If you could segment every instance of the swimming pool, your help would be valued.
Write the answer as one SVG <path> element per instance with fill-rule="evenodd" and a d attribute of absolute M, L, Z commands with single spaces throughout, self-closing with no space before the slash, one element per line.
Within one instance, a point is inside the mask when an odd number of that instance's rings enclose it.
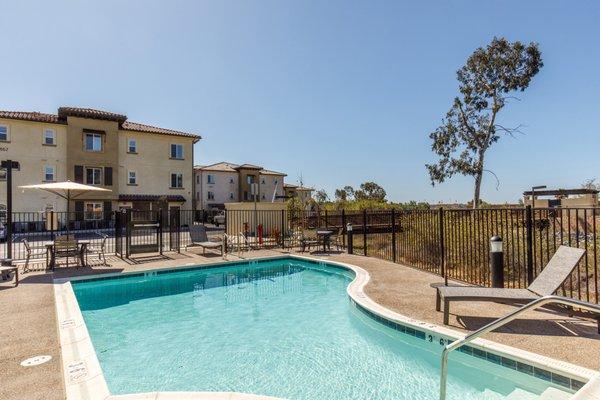
<path fill-rule="evenodd" d="M 72 286 L 111 394 L 159 391 L 230 391 L 259 394 L 290 399 L 438 399 L 440 344 L 425 331 L 384 320 L 349 299 L 346 289 L 354 277 L 354 272 L 333 265 L 294 258 L 281 258 L 200 268 L 159 271 L 72 282 Z M 535 399 L 551 385 L 547 377 L 533 374 L 534 368 L 485 352 L 469 346 L 465 352 L 456 352 L 451 355 L 447 399 Z"/>

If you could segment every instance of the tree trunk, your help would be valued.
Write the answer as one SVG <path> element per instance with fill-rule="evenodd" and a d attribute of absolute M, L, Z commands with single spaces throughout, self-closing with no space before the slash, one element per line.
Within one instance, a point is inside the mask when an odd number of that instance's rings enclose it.
<path fill-rule="evenodd" d="M 485 150 L 479 152 L 479 158 L 477 164 L 477 171 L 475 177 L 473 203 L 473 209 L 477 209 L 479 205 L 480 199 L 480 191 L 482 180 L 484 162 L 484 158 Z"/>
<path fill-rule="evenodd" d="M 479 204 L 480 198 L 480 189 L 482 180 L 482 176 L 483 172 L 481 169 L 475 177 L 475 183 L 473 201 L 473 209 L 477 209 Z"/>

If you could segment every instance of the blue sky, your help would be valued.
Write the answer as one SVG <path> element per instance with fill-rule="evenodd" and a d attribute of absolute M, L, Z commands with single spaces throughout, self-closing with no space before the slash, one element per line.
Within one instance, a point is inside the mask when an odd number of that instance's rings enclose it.
<path fill-rule="evenodd" d="M 438 126 L 457 91 L 455 73 L 475 48 L 486 45 L 494 36 L 540 44 L 545 66 L 519 101 L 509 104 L 500 117 L 502 125 L 524 124 L 525 135 L 503 139 L 489 151 L 486 165 L 500 177 L 499 189 L 490 174 L 485 177 L 481 197 L 492 202 L 516 201 L 527 186 L 545 184 L 551 187 L 578 187 L 586 178 L 600 178 L 600 3 L 595 1 L 387 1 L 109 1 L 85 2 L 71 1 L 35 2 L 2 0 L 0 18 L 0 109 L 54 112 L 61 105 L 84 106 L 124 113 L 133 121 L 200 133 L 205 138 L 196 145 L 195 158 L 200 165 L 221 161 L 248 162 L 285 172 L 293 184 L 301 173 L 306 184 L 332 192 L 337 187 L 373 179 L 386 189 L 391 200 L 466 201 L 472 197 L 472 178 L 457 177 L 435 188 L 430 185 L 424 164 L 434 160 L 427 134 Z"/>

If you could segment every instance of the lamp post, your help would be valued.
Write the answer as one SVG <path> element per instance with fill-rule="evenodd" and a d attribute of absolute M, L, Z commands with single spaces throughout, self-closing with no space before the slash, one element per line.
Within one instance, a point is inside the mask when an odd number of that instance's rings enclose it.
<path fill-rule="evenodd" d="M 532 186 L 532 192 L 531 190 L 532 196 L 532 209 L 535 208 L 535 190 L 547 189 L 546 188 L 548 187 L 545 185 L 542 185 L 538 186 Z"/>
<path fill-rule="evenodd" d="M 347 253 L 349 254 L 353 254 L 353 227 L 351 223 L 347 223 L 346 227 L 347 235 Z"/>
<path fill-rule="evenodd" d="M 12 260 L 12 169 L 18 170 L 20 166 L 19 162 L 11 160 L 6 160 L 1 162 L 0 166 L 2 169 L 6 169 L 6 180 L 7 188 L 6 195 L 7 193 L 6 210 L 7 214 L 6 218 L 7 228 L 6 226 L 7 238 L 7 258 Z"/>
<path fill-rule="evenodd" d="M 491 279 L 492 287 L 497 288 L 503 288 L 504 286 L 503 254 L 503 242 L 501 236 L 493 236 L 490 240 L 490 259 Z"/>

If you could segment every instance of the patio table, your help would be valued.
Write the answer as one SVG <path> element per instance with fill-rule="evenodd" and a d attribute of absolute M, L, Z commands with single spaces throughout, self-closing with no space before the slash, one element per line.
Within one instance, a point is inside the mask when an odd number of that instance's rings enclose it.
<path fill-rule="evenodd" d="M 329 230 L 317 230 L 316 232 L 317 236 L 322 238 L 321 239 L 323 244 L 323 252 L 327 251 L 326 246 L 330 251 L 330 238 L 333 233 L 333 231 Z"/>
<path fill-rule="evenodd" d="M 46 247 L 46 259 L 47 269 L 54 270 L 56 263 L 56 254 L 54 250 L 55 242 L 53 241 L 44 242 L 44 246 Z M 87 259 L 87 246 L 90 242 L 90 240 L 77 240 L 78 254 L 79 259 L 82 266 L 87 266 L 86 257 Z M 50 260 L 47 259 L 50 258 Z"/>

